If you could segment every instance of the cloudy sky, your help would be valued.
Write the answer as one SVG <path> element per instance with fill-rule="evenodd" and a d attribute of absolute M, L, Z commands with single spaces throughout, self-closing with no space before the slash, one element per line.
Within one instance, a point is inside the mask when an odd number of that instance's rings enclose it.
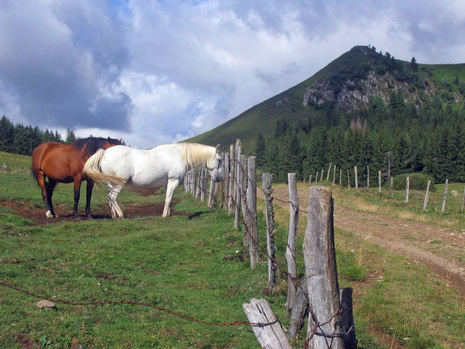
<path fill-rule="evenodd" d="M 59 131 L 64 137 L 68 128 L 82 138 L 90 135 L 120 137 L 134 147 L 145 148 L 186 139 L 214 128 L 258 103 L 287 89 L 308 78 L 355 45 L 374 45 L 378 51 L 388 52 L 398 59 L 409 60 L 414 56 L 419 64 L 465 63 L 465 2 L 461 0 L 386 1 L 372 0 L 252 0 L 248 1 L 230 0 L 83 0 L 75 1 L 53 0 L 0 0 L 0 116 L 5 115 L 10 121 Z"/>

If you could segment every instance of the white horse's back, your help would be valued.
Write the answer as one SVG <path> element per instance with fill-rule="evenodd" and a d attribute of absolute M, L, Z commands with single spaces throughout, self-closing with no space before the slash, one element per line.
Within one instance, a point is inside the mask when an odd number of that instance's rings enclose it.
<path fill-rule="evenodd" d="M 186 171 L 179 153 L 172 145 L 164 145 L 151 149 L 143 150 L 127 147 L 119 147 L 111 151 L 106 152 L 101 161 L 101 171 L 124 179 L 128 183 L 132 184 L 139 187 L 155 187 L 167 185 L 169 179 L 175 179 L 182 180 Z"/>

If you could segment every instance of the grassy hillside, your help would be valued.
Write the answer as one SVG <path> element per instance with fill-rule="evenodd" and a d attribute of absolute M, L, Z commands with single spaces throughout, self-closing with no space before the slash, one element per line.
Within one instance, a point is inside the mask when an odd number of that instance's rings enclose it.
<path fill-rule="evenodd" d="M 225 148 L 239 137 L 243 142 L 246 152 L 250 154 L 255 150 L 254 144 L 258 133 L 262 133 L 266 138 L 273 134 L 278 120 L 282 118 L 286 119 L 292 127 L 307 123 L 308 119 L 317 120 L 326 117 L 328 112 L 335 112 L 338 108 L 328 103 L 319 105 L 304 105 L 306 91 L 312 91 L 316 96 L 330 93 L 334 99 L 355 98 L 351 95 L 341 95 L 341 89 L 348 88 L 348 92 L 359 91 L 366 101 L 362 103 L 356 99 L 358 113 L 366 109 L 369 96 L 377 95 L 382 97 L 388 104 L 392 92 L 404 90 L 406 100 L 419 105 L 423 104 L 436 96 L 443 102 L 452 105 L 455 109 L 463 106 L 465 91 L 465 64 L 447 65 L 429 65 L 417 64 L 414 68 L 411 63 L 398 60 L 387 53 L 383 54 L 363 46 L 357 46 L 336 59 L 312 77 L 293 87 L 253 107 L 241 114 L 216 128 L 188 140 L 213 145 L 222 144 Z M 374 78 L 377 85 L 372 87 Z"/>
<path fill-rule="evenodd" d="M 21 289 L 53 300 L 58 308 L 54 310 L 39 309 L 36 305 L 40 298 L 0 285 L 0 347 L 85 348 L 259 348 L 258 343 L 248 325 L 218 326 L 192 321 L 184 317 L 219 324 L 246 320 L 241 305 L 253 298 L 266 298 L 284 326 L 290 325 L 285 315 L 286 290 L 285 275 L 279 275 L 275 293 L 265 296 L 262 291 L 266 288 L 267 263 L 263 255 L 258 270 L 250 270 L 247 254 L 242 245 L 242 232 L 233 231 L 233 220 L 220 211 L 211 211 L 179 189 L 176 193 L 177 203 L 173 210 L 180 214 L 167 219 L 158 216 L 136 217 L 119 220 L 104 219 L 109 213 L 104 186 L 94 192 L 93 212 L 101 218 L 90 220 L 59 219 L 38 225 L 30 216 L 19 215 L 18 211 L 45 213 L 39 191 L 28 172 L 21 171 L 0 172 L 0 281 Z M 348 232 L 336 230 L 336 239 L 340 287 L 353 287 L 355 296 L 355 321 L 359 348 L 390 348 L 394 342 L 413 348 L 459 348 L 463 342 L 464 324 L 463 300 L 442 281 L 432 276 L 424 267 L 367 243 Z M 143 195 L 124 189 L 119 198 L 123 210 L 142 210 L 145 205 L 164 202 L 164 195 L 160 192 Z M 56 204 L 72 214 L 72 185 L 59 185 L 54 197 Z M 276 235 L 278 262 L 284 266 L 287 229 L 281 220 Z M 0 163 L 9 158 L 13 164 L 29 159 L 0 153 Z M 263 247 L 265 240 L 263 216 L 259 215 L 259 238 Z M 277 218 L 288 219 L 288 212 L 276 205 Z M 83 303 L 104 302 L 100 305 L 66 304 L 59 301 Z M 302 257 L 299 252 L 298 268 L 301 275 L 304 271 Z M 302 348 L 303 338 L 299 338 L 292 347 Z M 146 305 L 114 304 L 127 301 Z M 382 283 L 376 281 L 379 275 L 385 276 Z M 340 196 L 353 192 L 341 190 Z M 297 244 L 302 247 L 302 233 Z M 176 312 L 180 317 L 164 310 Z"/>

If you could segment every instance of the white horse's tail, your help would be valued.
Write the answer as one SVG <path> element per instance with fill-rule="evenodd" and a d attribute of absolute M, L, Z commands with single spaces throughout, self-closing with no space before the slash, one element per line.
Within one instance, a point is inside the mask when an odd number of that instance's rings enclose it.
<path fill-rule="evenodd" d="M 100 149 L 87 160 L 83 168 L 83 174 L 87 175 L 90 178 L 98 182 L 109 182 L 116 185 L 124 186 L 127 181 L 120 177 L 108 174 L 103 173 L 101 169 L 101 162 L 102 158 L 105 153 L 105 149 Z"/>

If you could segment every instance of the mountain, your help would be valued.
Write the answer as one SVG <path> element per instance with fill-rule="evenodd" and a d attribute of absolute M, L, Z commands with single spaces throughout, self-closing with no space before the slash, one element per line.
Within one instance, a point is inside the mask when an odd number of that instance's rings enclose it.
<path fill-rule="evenodd" d="M 313 125 L 318 124 L 325 118 L 333 118 L 335 113 L 342 114 L 353 123 L 360 121 L 360 114 L 369 112 L 378 105 L 407 104 L 417 110 L 436 103 L 440 103 L 454 109 L 462 108 L 465 98 L 465 64 L 447 65 L 430 65 L 418 64 L 413 57 L 410 62 L 398 60 L 388 53 L 384 54 L 369 46 L 356 46 L 329 64 L 309 79 L 257 105 L 214 129 L 190 139 L 189 141 L 213 145 L 220 144 L 226 148 L 229 144 L 233 144 L 237 138 L 242 139 L 246 153 L 254 153 L 257 136 L 260 132 L 265 138 L 272 137 L 276 130 L 279 120 L 284 120 L 293 128 L 304 128 L 309 124 Z"/>

